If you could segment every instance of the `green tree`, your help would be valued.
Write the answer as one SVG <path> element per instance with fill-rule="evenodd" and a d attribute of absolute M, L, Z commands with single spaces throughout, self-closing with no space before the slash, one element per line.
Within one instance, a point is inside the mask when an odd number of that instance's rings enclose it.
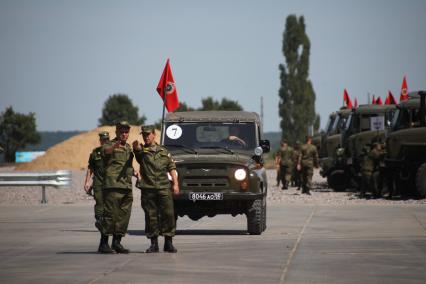
<path fill-rule="evenodd" d="M 202 99 L 202 107 L 197 110 L 199 110 L 203 111 L 214 110 L 234 110 L 239 111 L 243 110 L 242 106 L 236 101 L 231 100 L 224 98 L 222 98 L 221 102 L 215 100 L 214 101 L 212 97 L 208 97 L 204 99 Z"/>
<path fill-rule="evenodd" d="M 15 162 L 15 154 L 19 149 L 23 149 L 26 145 L 31 144 L 35 144 L 40 142 L 41 138 L 39 134 L 36 129 L 36 121 L 34 112 L 27 115 L 14 112 L 12 107 L 8 107 L 0 116 L 0 143 L 4 149 L 4 158 L 6 162 Z"/>
<path fill-rule="evenodd" d="M 194 108 L 188 106 L 185 102 L 181 101 L 179 103 L 179 107 L 173 112 L 179 112 L 190 111 L 194 111 Z"/>
<path fill-rule="evenodd" d="M 286 64 L 279 64 L 281 85 L 279 91 L 279 114 L 281 118 L 280 126 L 282 130 L 282 138 L 287 138 L 292 144 L 297 140 L 304 141 L 304 137 L 308 134 L 308 127 L 320 123 L 315 112 L 315 93 L 311 82 L 308 78 L 309 74 L 310 41 L 305 31 L 305 24 L 303 15 L 298 18 L 294 15 L 289 15 L 286 20 L 285 30 L 283 36 L 283 46 L 282 50 L 285 58 Z"/>
<path fill-rule="evenodd" d="M 138 112 L 138 107 L 134 106 L 130 98 L 125 94 L 113 94 L 105 101 L 104 106 L 102 112 L 102 116 L 99 120 L 99 125 L 114 125 L 118 122 L 123 120 L 127 120 L 131 124 L 136 125 L 140 125 L 144 124 L 146 120 L 146 116 L 139 117 Z"/>

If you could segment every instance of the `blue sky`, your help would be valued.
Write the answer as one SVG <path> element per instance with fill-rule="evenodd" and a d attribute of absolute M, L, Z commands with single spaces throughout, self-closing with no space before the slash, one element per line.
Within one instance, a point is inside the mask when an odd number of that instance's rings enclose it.
<path fill-rule="evenodd" d="M 426 1 L 366 0 L 282 1 L 194 1 L 189 0 L 173 1 L 86 1 L 40 0 L 36 1 L 0 0 L 0 111 L 11 105 L 17 112 L 35 112 L 39 130 L 88 130 L 96 127 L 105 101 L 112 93 L 126 93 L 151 123 L 161 118 L 162 103 L 155 89 L 167 58 L 171 58 L 171 64 L 180 99 L 192 107 L 200 107 L 202 98 L 211 96 L 220 101 L 224 97 L 238 101 L 246 110 L 260 112 L 260 96 L 264 99 L 264 131 L 279 131 L 278 101 L 279 77 L 278 65 L 284 61 L 281 49 L 286 17 L 290 14 L 303 15 L 307 26 L 307 32 L 311 42 L 310 75 L 316 94 L 316 111 L 321 115 L 323 127 L 329 113 L 342 106 L 343 89 L 347 88 L 351 98 L 358 97 L 359 103 L 366 103 L 368 93 L 383 96 L 390 90 L 398 96 L 403 76 L 407 76 L 409 90 L 425 89 L 426 41 L 424 20 Z"/>

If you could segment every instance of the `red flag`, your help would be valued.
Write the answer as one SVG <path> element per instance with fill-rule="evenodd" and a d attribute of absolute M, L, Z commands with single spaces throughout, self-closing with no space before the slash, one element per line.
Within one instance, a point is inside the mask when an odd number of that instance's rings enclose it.
<path fill-rule="evenodd" d="M 386 105 L 397 104 L 397 103 L 391 91 L 389 89 L 388 94 L 388 95 L 385 101 L 385 103 Z"/>
<path fill-rule="evenodd" d="M 346 89 L 344 89 L 344 101 L 346 105 L 349 109 L 352 109 L 353 107 L 351 100 Z"/>
<path fill-rule="evenodd" d="M 373 94 L 372 104 L 376 104 L 375 94 L 374 96 Z"/>
<path fill-rule="evenodd" d="M 407 86 L 406 76 L 404 76 L 401 88 L 400 99 L 400 101 L 403 101 L 408 100 L 408 84 Z"/>
<path fill-rule="evenodd" d="M 380 96 L 376 99 L 375 104 L 379 105 L 383 105 L 383 103 L 381 97 Z"/>
<path fill-rule="evenodd" d="M 354 103 L 354 107 L 357 108 L 358 107 L 358 103 L 357 98 L 355 98 Z"/>
<path fill-rule="evenodd" d="M 179 107 L 179 104 L 177 92 L 174 80 L 170 66 L 168 58 L 167 61 L 159 82 L 156 89 L 159 94 L 163 100 L 166 108 L 167 108 L 168 112 L 172 112 Z"/>

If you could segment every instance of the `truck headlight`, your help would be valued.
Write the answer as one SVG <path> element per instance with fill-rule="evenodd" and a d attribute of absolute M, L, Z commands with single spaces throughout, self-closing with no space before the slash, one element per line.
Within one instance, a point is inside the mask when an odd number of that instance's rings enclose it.
<path fill-rule="evenodd" d="M 247 173 L 245 169 L 237 169 L 234 174 L 235 179 L 239 181 L 240 181 L 244 180 L 247 176 Z"/>

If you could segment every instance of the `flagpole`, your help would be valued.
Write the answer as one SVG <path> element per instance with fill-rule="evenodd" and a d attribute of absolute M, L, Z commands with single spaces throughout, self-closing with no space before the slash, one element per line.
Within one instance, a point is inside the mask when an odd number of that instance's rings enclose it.
<path fill-rule="evenodd" d="M 160 144 L 161 144 L 163 140 L 163 132 L 164 126 L 165 114 L 166 98 L 166 90 L 167 89 L 163 88 L 164 96 L 163 103 L 162 118 L 161 123 L 161 127 Z"/>

